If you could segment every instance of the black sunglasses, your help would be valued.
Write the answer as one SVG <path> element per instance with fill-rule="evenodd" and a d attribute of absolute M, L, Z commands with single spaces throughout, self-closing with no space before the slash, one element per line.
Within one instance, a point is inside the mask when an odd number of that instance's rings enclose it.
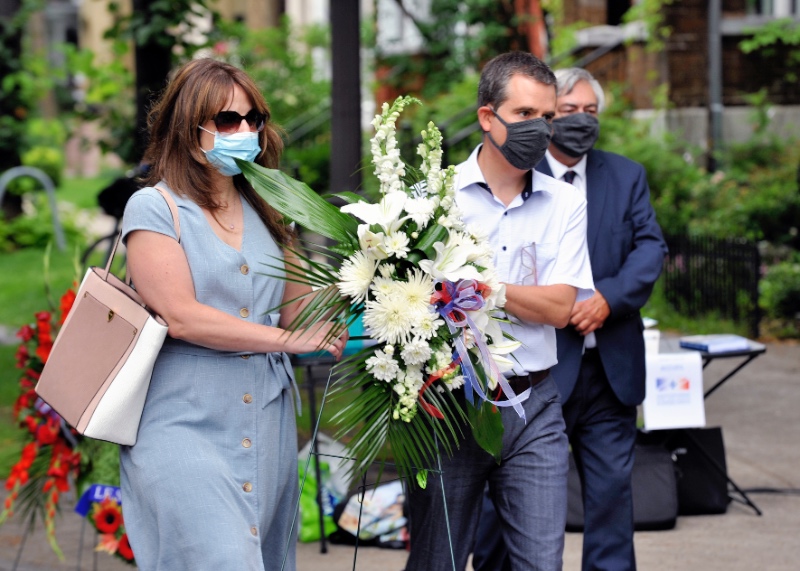
<path fill-rule="evenodd" d="M 252 131 L 260 132 L 263 129 L 268 118 L 267 114 L 259 112 L 252 108 L 244 117 L 237 112 L 233 111 L 222 111 L 216 114 L 212 119 L 216 127 L 218 132 L 230 134 L 238 131 L 241 121 L 245 120 Z"/>

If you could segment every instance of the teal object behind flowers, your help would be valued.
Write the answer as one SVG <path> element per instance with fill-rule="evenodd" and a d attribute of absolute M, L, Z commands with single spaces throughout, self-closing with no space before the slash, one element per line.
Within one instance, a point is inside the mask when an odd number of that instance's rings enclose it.
<path fill-rule="evenodd" d="M 480 228 L 466 228 L 454 201 L 454 166 L 442 168 L 441 134 L 432 122 L 422 133 L 423 142 L 416 148 L 422 164 L 417 168 L 408 167 L 401 158 L 396 137 L 396 122 L 404 107 L 418 100 L 401 96 L 390 106 L 386 103 L 373 122 L 376 131 L 371 141 L 374 173 L 380 184 L 381 199 L 374 204 L 348 194 L 349 203 L 338 209 L 303 184 L 277 171 L 237 161 L 247 179 L 264 198 L 287 219 L 336 242 L 330 249 L 313 246 L 314 257 L 299 255 L 303 263 L 286 267 L 286 279 L 310 283 L 317 293 L 291 328 L 305 328 L 323 319 L 336 319 L 353 327 L 362 319 L 365 333 L 373 341 L 336 365 L 337 379 L 332 398 L 342 397 L 343 406 L 331 420 L 339 426 L 337 437 L 347 441 L 355 473 L 361 475 L 389 444 L 400 473 L 409 477 L 430 467 L 440 450 L 449 453 L 461 442 L 463 427 L 470 426 L 479 443 L 498 460 L 503 429 L 496 406 L 515 406 L 528 395 L 515 395 L 501 374 L 514 366 L 508 356 L 520 343 L 506 337 L 500 326 L 506 290 L 495 275 L 492 250 Z M 454 290 L 470 281 L 470 303 L 453 303 L 439 294 Z M 453 392 L 468 383 L 473 402 L 460 406 Z"/>

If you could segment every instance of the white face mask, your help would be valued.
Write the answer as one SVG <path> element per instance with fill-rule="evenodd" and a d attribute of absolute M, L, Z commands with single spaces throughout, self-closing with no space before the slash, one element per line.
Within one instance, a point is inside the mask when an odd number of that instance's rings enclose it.
<path fill-rule="evenodd" d="M 218 169 L 224 176 L 231 176 L 242 173 L 235 161 L 235 158 L 249 162 L 253 161 L 261 151 L 257 132 L 240 132 L 223 135 L 218 132 L 211 132 L 201 126 L 199 128 L 214 135 L 214 145 L 212 149 L 207 151 L 202 149 L 210 163 Z"/>

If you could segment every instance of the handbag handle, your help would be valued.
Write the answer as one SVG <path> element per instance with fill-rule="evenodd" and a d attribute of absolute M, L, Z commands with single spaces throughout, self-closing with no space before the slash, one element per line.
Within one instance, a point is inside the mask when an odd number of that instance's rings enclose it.
<path fill-rule="evenodd" d="M 154 188 L 159 192 L 167 203 L 170 210 L 177 239 L 179 243 L 181 234 L 180 223 L 177 206 L 174 201 L 170 193 L 164 189 L 156 185 Z M 104 281 L 108 281 L 108 277 L 119 244 L 122 236 L 122 231 L 121 229 L 117 236 L 112 250 L 101 276 Z M 126 282 L 130 282 L 129 277 L 126 277 Z"/>

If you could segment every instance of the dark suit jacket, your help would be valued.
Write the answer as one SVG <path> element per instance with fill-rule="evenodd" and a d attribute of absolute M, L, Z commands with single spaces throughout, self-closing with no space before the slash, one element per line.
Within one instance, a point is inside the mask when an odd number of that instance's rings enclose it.
<path fill-rule="evenodd" d="M 598 351 L 611 386 L 619 400 L 625 405 L 636 405 L 643 401 L 645 394 L 645 373 L 643 327 L 639 311 L 646 302 L 660 273 L 667 249 L 651 203 L 645 169 L 639 164 L 617 154 L 592 149 L 587 155 L 587 241 L 595 286 L 607 300 L 612 312 L 602 327 L 595 331 Z M 558 363 L 551 372 L 565 402 L 571 394 L 579 374 L 584 338 L 570 325 L 557 331 L 557 347 Z M 552 176 L 546 157 L 535 167 L 539 171 Z"/>

